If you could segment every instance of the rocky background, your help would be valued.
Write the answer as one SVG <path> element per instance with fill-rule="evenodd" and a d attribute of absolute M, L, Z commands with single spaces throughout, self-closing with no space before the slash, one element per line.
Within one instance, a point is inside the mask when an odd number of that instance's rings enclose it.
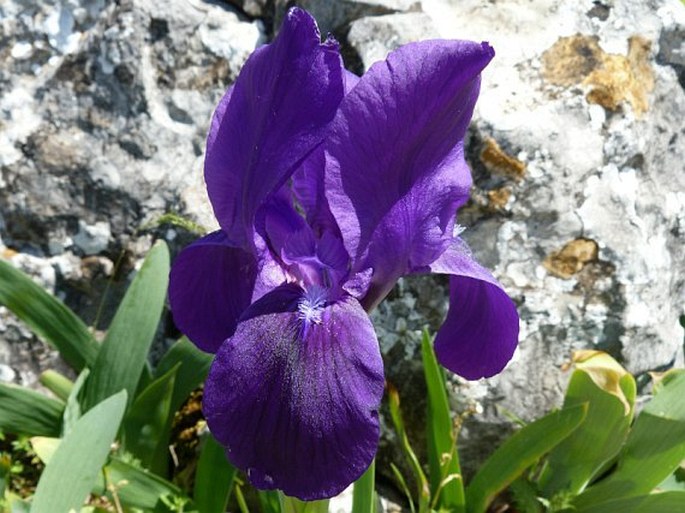
<path fill-rule="evenodd" d="M 685 6 L 678 0 L 309 0 L 156 1 L 148 0 L 2 0 L 0 7 L 0 254 L 31 274 L 99 330 L 106 327 L 135 267 L 155 238 L 165 238 L 175 252 L 195 237 L 196 226 L 215 227 L 201 177 L 204 141 L 213 108 L 252 50 L 272 38 L 288 4 L 298 3 L 316 15 L 323 32 L 332 32 L 341 42 L 347 66 L 359 74 L 395 47 L 413 40 L 440 37 L 489 40 L 498 54 L 484 74 L 482 91 L 467 145 L 475 182 L 472 200 L 458 215 L 476 257 L 495 272 L 520 307 L 521 345 L 509 367 L 497 378 L 473 383 L 453 378 L 455 409 L 463 415 L 463 456 L 467 474 L 511 427 L 511 416 L 530 419 L 559 404 L 568 375 L 564 368 L 576 348 L 606 349 L 637 375 L 683 363 L 683 332 L 678 323 L 685 299 Z M 424 395 L 417 344 L 422 326 L 438 327 L 446 310 L 446 282 L 436 277 L 404 279 L 374 316 L 391 381 L 399 387 L 409 424 L 421 427 Z M 34 386 L 40 371 L 49 367 L 65 368 L 56 356 L 0 306 L 0 380 Z M 178 335 L 167 315 L 160 328 L 160 347 Z M 388 437 L 381 458 L 397 458 Z"/>

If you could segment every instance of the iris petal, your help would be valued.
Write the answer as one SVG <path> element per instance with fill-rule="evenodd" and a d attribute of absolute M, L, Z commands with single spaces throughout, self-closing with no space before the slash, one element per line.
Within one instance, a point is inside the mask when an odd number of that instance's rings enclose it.
<path fill-rule="evenodd" d="M 169 300 L 175 324 L 183 333 L 201 349 L 214 354 L 222 342 L 233 334 L 240 316 L 255 298 L 260 297 L 271 288 L 283 282 L 284 278 L 282 271 L 274 265 L 266 251 L 261 250 L 262 258 L 256 259 L 253 254 L 231 246 L 223 231 L 216 231 L 196 241 L 184 249 L 176 258 L 170 273 Z"/>
<path fill-rule="evenodd" d="M 229 459 L 246 473 L 255 486 L 265 489 L 281 489 L 285 494 L 305 500 L 315 500 L 336 495 L 363 473 L 375 455 L 379 434 L 378 408 L 383 392 L 383 370 L 377 341 L 369 318 L 357 301 L 349 297 L 327 305 L 315 301 L 307 306 L 308 296 L 297 286 L 285 285 L 266 295 L 245 313 L 233 337 L 225 342 L 217 354 L 206 383 L 203 409 L 212 433 L 226 447 Z M 305 306 L 314 308 L 307 318 Z"/>
<path fill-rule="evenodd" d="M 435 342 L 436 355 L 442 365 L 463 377 L 472 380 L 495 375 L 503 369 L 512 357 L 518 343 L 519 321 L 516 306 L 493 276 L 473 259 L 465 245 L 459 241 L 455 241 L 449 249 L 435 262 L 429 267 L 432 272 L 450 275 L 450 305 L 446 320 L 438 332 Z"/>
<path fill-rule="evenodd" d="M 495 54 L 488 45 L 462 41 L 425 41 L 404 46 L 389 55 L 387 60 L 374 65 L 342 101 L 326 142 L 326 195 L 330 208 L 345 238 L 345 244 L 358 270 L 373 266 L 375 289 L 380 297 L 387 292 L 397 278 L 414 268 L 428 265 L 444 251 L 451 237 L 455 210 L 466 201 L 471 183 L 470 173 L 464 159 L 462 141 L 473 111 L 480 84 L 479 74 Z M 373 306 L 380 298 L 365 302 L 365 306 Z"/>
<path fill-rule="evenodd" d="M 233 245 L 249 249 L 252 244 L 255 214 L 264 200 L 285 182 L 298 164 L 322 141 L 324 129 L 332 119 L 343 94 L 342 64 L 336 42 L 329 40 L 322 44 L 316 24 L 312 17 L 301 9 L 292 8 L 274 42 L 255 51 L 245 64 L 237 80 L 221 101 L 215 112 L 208 139 L 205 167 L 205 176 L 210 200 L 220 225 Z"/>

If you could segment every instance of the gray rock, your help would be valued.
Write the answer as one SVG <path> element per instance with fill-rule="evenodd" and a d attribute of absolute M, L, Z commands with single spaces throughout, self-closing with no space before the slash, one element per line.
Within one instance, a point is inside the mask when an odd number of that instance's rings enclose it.
<path fill-rule="evenodd" d="M 419 12 L 421 8 L 421 0 L 338 0 L 334 1 L 324 0 L 300 0 L 296 2 L 291 2 L 287 0 L 275 0 L 276 10 L 276 26 L 279 26 L 287 7 L 294 3 L 309 11 L 316 18 L 320 31 L 324 36 L 329 33 L 339 35 L 352 21 L 368 16 L 375 16 L 406 12 Z"/>
<path fill-rule="evenodd" d="M 685 94 L 677 76 L 676 34 L 685 27 L 685 10 L 678 1 L 663 0 L 648 5 L 629 1 L 613 2 L 605 19 L 588 14 L 590 2 L 577 4 L 558 1 L 530 4 L 512 0 L 490 4 L 478 1 L 424 0 L 423 5 L 445 37 L 490 41 L 498 54 L 483 75 L 482 90 L 466 151 L 476 178 L 472 200 L 459 214 L 460 223 L 468 228 L 464 234 L 478 259 L 493 270 L 519 306 L 521 318 L 520 346 L 508 368 L 499 376 L 471 384 L 453 376 L 455 409 L 469 414 L 461 434 L 467 476 L 511 427 L 505 411 L 530 421 L 560 403 L 569 374 L 564 370 L 574 350 L 588 348 L 607 350 L 634 374 L 683 364 L 682 331 L 677 322 L 685 304 L 685 282 L 680 271 L 685 268 L 683 220 L 685 216 L 683 124 Z M 406 282 L 376 315 L 375 322 L 384 341 L 389 379 L 398 382 L 413 411 L 422 390 L 413 385 L 403 386 L 417 357 L 419 334 L 426 318 L 434 330 L 440 324 L 433 306 L 424 311 L 425 291 L 434 280 L 417 278 Z M 363 62 L 371 63 L 381 50 L 356 44 Z M 434 289 L 432 301 L 440 304 L 440 288 Z M 409 305 L 415 300 L 418 315 Z M 356 22 L 373 23 L 379 18 Z"/>
<path fill-rule="evenodd" d="M 436 38 L 438 34 L 437 30 L 431 18 L 424 13 L 414 12 L 362 18 L 351 23 L 347 39 L 348 43 L 357 53 L 366 69 L 379 60 L 384 60 L 388 53 L 402 45 L 419 40 Z"/>

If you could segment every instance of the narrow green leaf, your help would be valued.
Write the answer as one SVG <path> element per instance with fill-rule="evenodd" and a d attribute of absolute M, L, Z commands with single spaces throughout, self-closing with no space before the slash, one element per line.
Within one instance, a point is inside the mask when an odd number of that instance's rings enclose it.
<path fill-rule="evenodd" d="M 180 362 L 162 376 L 154 380 L 135 400 L 129 409 L 123 423 L 123 438 L 122 442 L 125 449 L 141 461 L 143 466 L 160 475 L 166 475 L 168 464 L 168 449 L 171 427 L 174 413 L 170 408 L 176 374 L 180 366 Z"/>
<path fill-rule="evenodd" d="M 60 301 L 44 290 L 29 277 L 6 261 L 0 259 L 0 304 L 4 305 L 20 319 L 27 324 L 30 329 L 45 341 L 57 349 L 66 362 L 78 371 L 94 362 L 98 353 L 99 347 L 84 323 Z"/>
<path fill-rule="evenodd" d="M 580 426 L 584 419 L 587 411 L 587 405 L 579 405 L 573 407 L 553 412 L 531 423 L 518 431 L 509 438 L 487 459 L 466 489 L 466 504 L 468 513 L 483 513 L 494 497 L 522 474 L 525 470 L 531 466 Z"/>
<path fill-rule="evenodd" d="M 445 509 L 455 513 L 462 513 L 465 509 L 465 499 L 459 459 L 456 446 L 456 438 L 448 401 L 445 381 L 442 371 L 438 365 L 429 333 L 424 331 L 422 339 L 422 353 L 424 373 L 428 394 L 428 405 L 426 425 L 428 448 L 428 456 L 432 503 L 433 509 Z"/>
<path fill-rule="evenodd" d="M 158 511 L 162 504 L 162 497 L 177 497 L 190 501 L 181 489 L 172 483 L 154 474 L 124 462 L 116 457 L 112 457 L 101 473 L 93 490 L 97 495 L 107 495 L 111 497 L 113 489 L 120 502 L 126 507 L 139 509 L 145 511 Z"/>
<path fill-rule="evenodd" d="M 390 413 L 393 424 L 401 443 L 402 448 L 413 472 L 417 483 L 418 489 L 417 491 L 419 504 L 419 512 L 427 511 L 430 498 L 430 488 L 427 480 L 420 463 L 411 445 L 406 432 L 401 414 L 399 393 L 395 387 L 388 382 L 387 387 Z"/>
<path fill-rule="evenodd" d="M 409 504 L 410 510 L 411 513 L 415 513 L 414 501 L 411 493 L 404 477 L 400 471 L 395 464 L 391 462 L 390 466 L 400 488 L 405 495 Z"/>
<path fill-rule="evenodd" d="M 62 439 L 58 438 L 48 437 L 37 436 L 29 438 L 33 450 L 42 462 L 46 465 L 49 463 L 60 444 Z"/>
<path fill-rule="evenodd" d="M 203 513 L 225 513 L 233 487 L 236 470 L 227 460 L 225 454 L 225 449 L 208 433 L 205 438 L 199 459 L 195 478 L 194 493 L 194 498 L 197 509 Z"/>
<path fill-rule="evenodd" d="M 97 478 L 98 473 L 105 463 L 123 416 L 126 405 L 126 392 L 122 391 L 97 405 L 77 422 L 70 433 L 63 439 L 40 478 L 32 504 L 31 513 L 67 513 L 72 509 L 79 510 Z"/>
<path fill-rule="evenodd" d="M 172 412 L 178 411 L 190 394 L 205 380 L 213 359 L 213 355 L 205 353 L 198 349 L 186 337 L 182 337 L 167 351 L 160 361 L 155 371 L 155 376 L 158 377 L 169 371 L 173 367 L 181 362 L 181 366 L 177 372 L 171 404 Z"/>
<path fill-rule="evenodd" d="M 89 368 L 84 368 L 79 375 L 71 390 L 66 402 L 66 404 L 63 415 L 62 437 L 67 435 L 75 424 L 81 417 L 83 413 L 81 405 L 82 395 L 82 391 L 90 372 Z"/>
<path fill-rule="evenodd" d="M 59 436 L 62 422 L 62 413 L 64 409 L 64 403 L 28 389 L 22 387 L 0 383 L 0 430 L 15 434 L 24 434 L 32 436 Z"/>
<path fill-rule="evenodd" d="M 375 513 L 376 500 L 375 493 L 375 460 L 373 460 L 369 467 L 359 479 L 354 483 L 352 513 Z"/>
<path fill-rule="evenodd" d="M 257 493 L 261 508 L 262 513 L 281 513 L 281 509 L 277 491 L 267 491 L 257 490 Z M 251 513 L 248 507 L 242 491 L 241 484 L 237 482 L 235 486 L 235 495 L 238 506 L 241 513 Z"/>
<path fill-rule="evenodd" d="M 40 383 L 56 395 L 61 400 L 66 401 L 70 393 L 73 386 L 73 382 L 63 375 L 53 370 L 47 370 L 40 374 L 39 379 Z"/>
<path fill-rule="evenodd" d="M 317 501 L 304 502 L 292 497 L 287 496 L 280 492 L 279 493 L 279 497 L 281 504 L 281 509 L 282 513 L 328 513 L 329 501 L 328 499 Z"/>
<path fill-rule="evenodd" d="M 538 494 L 536 488 L 529 480 L 522 476 L 511 483 L 509 488 L 518 511 L 522 513 L 543 513 L 543 507 L 538 498 Z"/>
<path fill-rule="evenodd" d="M 169 270 L 169 251 L 164 241 L 158 241 L 151 250 L 129 288 L 112 321 L 94 365 L 86 387 L 86 409 L 90 408 L 112 394 L 125 389 L 129 396 L 129 404 L 133 401 L 136 390 L 146 359 L 151 344 L 158 326 L 166 295 Z"/>
<path fill-rule="evenodd" d="M 646 494 L 650 492 L 676 470 L 685 458 L 685 373 L 677 373 L 673 378 L 663 381 L 658 392 L 646 405 L 638 417 L 619 456 L 616 471 L 595 485 L 591 486 L 575 499 L 574 505 L 579 508 L 585 508 L 611 498 L 615 499 Z"/>
<path fill-rule="evenodd" d="M 674 491 L 640 496 L 610 501 L 606 501 L 580 508 L 574 509 L 572 513 L 607 513 L 611 512 L 622 513 L 676 513 L 685 511 L 685 492 L 681 491 Z"/>
<path fill-rule="evenodd" d="M 582 425 L 551 451 L 544 470 L 538 482 L 544 496 L 550 498 L 558 493 L 563 492 L 574 495 L 583 490 L 593 477 L 597 475 L 607 462 L 616 456 L 625 440 L 633 418 L 636 389 L 635 380 L 607 354 L 594 352 L 589 357 L 578 363 L 569 383 L 564 402 L 564 408 L 586 403 L 588 404 L 588 413 Z"/>

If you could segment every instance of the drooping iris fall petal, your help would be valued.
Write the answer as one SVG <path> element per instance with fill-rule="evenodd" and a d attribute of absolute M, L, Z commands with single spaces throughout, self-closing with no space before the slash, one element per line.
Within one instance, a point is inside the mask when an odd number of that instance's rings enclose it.
<path fill-rule="evenodd" d="M 245 64 L 233 87 L 228 91 L 216 109 L 208 138 L 205 166 L 205 178 L 211 203 L 218 221 L 232 245 L 249 249 L 253 240 L 254 218 L 262 202 L 285 182 L 298 164 L 323 140 L 325 128 L 333 117 L 343 94 L 343 70 L 337 44 L 331 40 L 321 43 L 319 31 L 313 18 L 303 10 L 295 8 L 288 12 L 282 28 L 274 42 L 255 51 Z"/>
<path fill-rule="evenodd" d="M 495 54 L 488 44 L 459 41 L 427 41 L 407 45 L 391 53 L 386 61 L 375 63 L 342 101 L 325 144 L 326 157 L 325 190 L 329 206 L 344 236 L 346 247 L 358 269 L 374 268 L 373 282 L 379 296 L 363 303 L 368 306 L 381 299 L 399 277 L 415 268 L 428 265 L 444 251 L 451 237 L 455 210 L 467 200 L 471 181 L 470 174 L 464 160 L 462 141 L 473 111 L 480 84 L 479 74 Z"/>
<path fill-rule="evenodd" d="M 231 336 L 235 330 L 238 319 L 252 302 L 285 280 L 283 272 L 278 268 L 265 250 L 258 251 L 260 258 L 242 249 L 231 246 L 222 231 L 216 231 L 196 241 L 181 252 L 175 260 L 171 271 L 168 295 L 175 325 L 200 348 L 207 352 L 215 353 L 222 342 Z"/>
<path fill-rule="evenodd" d="M 455 240 L 448 250 L 435 262 L 430 267 L 431 272 L 450 275 L 450 303 L 447 316 L 436 337 L 435 344 L 436 356 L 442 365 L 464 378 L 473 380 L 494 375 L 500 372 L 510 360 L 517 346 L 519 330 L 519 320 L 515 305 L 491 273 L 476 262 L 461 241 Z"/>
<path fill-rule="evenodd" d="M 233 337 L 218 351 L 205 386 L 203 409 L 212 433 L 226 448 L 230 460 L 246 472 L 253 484 L 261 489 L 279 488 L 286 494 L 305 500 L 315 500 L 336 495 L 364 472 L 375 455 L 379 436 L 378 407 L 383 391 L 383 367 L 376 336 L 367 314 L 355 299 L 346 297 L 330 304 L 318 301 L 316 293 L 308 295 L 297 285 L 285 285 L 264 296 L 246 312 Z"/>

